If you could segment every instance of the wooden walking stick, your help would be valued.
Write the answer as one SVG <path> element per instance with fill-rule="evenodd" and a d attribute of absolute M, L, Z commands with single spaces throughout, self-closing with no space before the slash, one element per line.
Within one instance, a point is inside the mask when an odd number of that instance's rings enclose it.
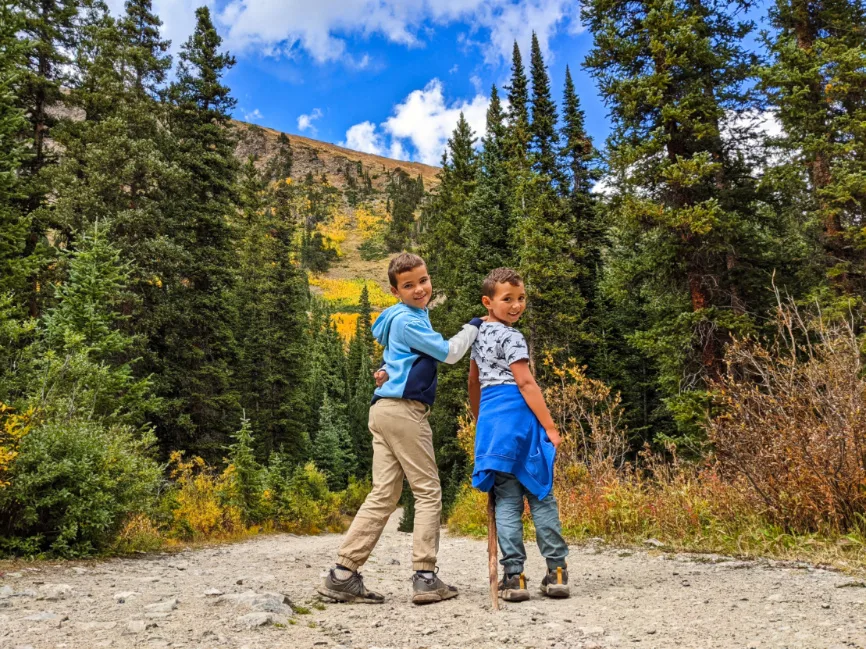
<path fill-rule="evenodd" d="M 494 610 L 499 610 L 498 585 L 498 541 L 495 516 L 495 498 L 493 488 L 488 493 L 487 517 L 488 531 L 488 561 L 491 603 Z"/>

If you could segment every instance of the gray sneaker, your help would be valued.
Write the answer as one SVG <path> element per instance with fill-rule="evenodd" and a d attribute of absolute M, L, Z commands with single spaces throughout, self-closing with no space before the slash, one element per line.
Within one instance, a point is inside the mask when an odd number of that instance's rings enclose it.
<path fill-rule="evenodd" d="M 567 568 L 559 567 L 548 572 L 542 580 L 541 585 L 541 592 L 545 595 L 552 598 L 568 598 L 570 595 L 570 590 L 568 584 L 568 573 Z"/>
<path fill-rule="evenodd" d="M 421 604 L 434 603 L 455 597 L 459 594 L 456 588 L 446 584 L 434 573 L 432 579 L 427 579 L 416 572 L 413 576 L 412 580 L 413 584 L 413 593 L 412 602 L 415 604 Z"/>
<path fill-rule="evenodd" d="M 363 577 L 357 572 L 353 572 L 347 579 L 339 579 L 332 568 L 325 579 L 323 585 L 317 588 L 317 592 L 324 597 L 341 602 L 355 603 L 379 604 L 384 602 L 384 597 L 380 594 L 367 590 L 363 583 Z"/>
<path fill-rule="evenodd" d="M 526 586 L 526 579 L 524 573 L 520 573 L 512 576 L 504 575 L 499 584 L 499 595 L 504 601 L 517 602 L 526 601 L 530 599 L 530 594 Z"/>

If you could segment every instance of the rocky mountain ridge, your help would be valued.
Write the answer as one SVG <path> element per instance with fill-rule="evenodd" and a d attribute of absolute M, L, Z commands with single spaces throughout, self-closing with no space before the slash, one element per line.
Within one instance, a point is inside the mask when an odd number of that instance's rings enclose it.
<path fill-rule="evenodd" d="M 412 177 L 422 177 L 426 191 L 437 185 L 439 168 L 420 163 L 403 161 L 353 150 L 329 143 L 297 135 L 285 133 L 292 148 L 294 178 L 302 179 L 310 172 L 317 181 L 324 177 L 330 185 L 343 190 L 351 182 L 362 182 L 365 173 L 368 173 L 374 190 L 385 191 L 390 174 L 400 169 Z M 234 121 L 238 142 L 235 153 L 244 161 L 251 155 L 257 156 L 260 164 L 265 164 L 276 153 L 282 133 L 274 129 L 239 121 Z"/>

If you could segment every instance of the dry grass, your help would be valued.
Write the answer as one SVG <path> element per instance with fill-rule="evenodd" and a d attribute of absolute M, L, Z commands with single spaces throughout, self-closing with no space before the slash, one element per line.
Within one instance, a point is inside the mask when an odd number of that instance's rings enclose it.
<path fill-rule="evenodd" d="M 728 372 L 715 385 L 722 414 L 710 421 L 709 432 L 723 470 L 744 480 L 775 523 L 800 532 L 816 532 L 866 527 L 866 382 L 855 322 L 843 320 L 827 321 L 820 313 L 804 314 L 793 304 L 780 302 L 777 311 L 777 335 L 773 341 L 739 340 L 730 346 L 727 354 Z"/>

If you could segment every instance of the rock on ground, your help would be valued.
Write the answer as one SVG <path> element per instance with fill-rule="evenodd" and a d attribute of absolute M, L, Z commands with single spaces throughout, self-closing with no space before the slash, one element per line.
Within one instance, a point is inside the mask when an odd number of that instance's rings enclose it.
<path fill-rule="evenodd" d="M 454 537 L 443 532 L 440 555 L 441 577 L 460 588 L 460 597 L 440 604 L 418 607 L 411 605 L 411 535 L 396 532 L 397 511 L 364 572 L 366 585 L 388 597 L 386 604 L 354 606 L 320 602 L 315 589 L 334 560 L 341 536 L 298 537 L 293 535 L 264 536 L 243 543 L 179 552 L 87 563 L 83 566 L 43 562 L 38 569 L 11 567 L 0 578 L 0 647 L 46 649 L 161 647 L 182 648 L 370 649 L 425 648 L 486 649 L 520 647 L 555 649 L 602 649 L 629 647 L 663 649 L 767 649 L 866 648 L 866 589 L 863 575 L 846 575 L 795 563 L 732 560 L 727 557 L 665 553 L 652 544 L 624 552 L 600 542 L 572 547 L 569 559 L 572 599 L 547 601 L 537 591 L 545 566 L 533 544 L 527 544 L 530 556 L 526 571 L 533 599 L 492 612 L 488 594 L 486 541 Z"/>

